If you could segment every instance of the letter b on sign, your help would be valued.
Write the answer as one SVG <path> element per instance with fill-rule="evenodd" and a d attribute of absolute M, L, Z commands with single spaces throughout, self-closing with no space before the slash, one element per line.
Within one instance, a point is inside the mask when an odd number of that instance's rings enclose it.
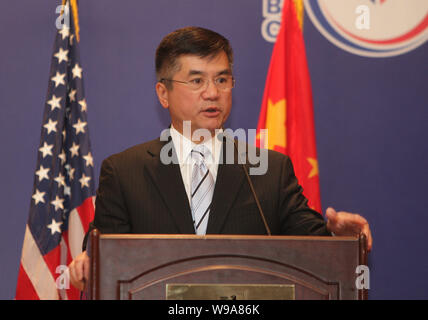
<path fill-rule="evenodd" d="M 282 8 L 283 4 L 283 0 L 264 0 L 263 3 L 263 16 L 266 17 L 274 15 L 280 15 L 281 13 Z"/>

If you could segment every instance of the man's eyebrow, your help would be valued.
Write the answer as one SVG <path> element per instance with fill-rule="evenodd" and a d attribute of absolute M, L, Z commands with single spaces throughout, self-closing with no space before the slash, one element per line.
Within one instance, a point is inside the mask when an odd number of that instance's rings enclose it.
<path fill-rule="evenodd" d="M 189 70 L 188 75 L 188 76 L 197 75 L 206 75 L 206 72 L 205 72 L 198 70 Z M 216 73 L 216 76 L 225 75 L 231 75 L 232 73 L 230 69 L 225 69 Z"/>
<path fill-rule="evenodd" d="M 201 75 L 205 74 L 204 72 L 197 70 L 190 70 L 188 73 L 189 76 L 194 75 Z"/>
<path fill-rule="evenodd" d="M 224 75 L 231 75 L 232 73 L 230 69 L 225 69 L 217 73 L 217 76 Z"/>

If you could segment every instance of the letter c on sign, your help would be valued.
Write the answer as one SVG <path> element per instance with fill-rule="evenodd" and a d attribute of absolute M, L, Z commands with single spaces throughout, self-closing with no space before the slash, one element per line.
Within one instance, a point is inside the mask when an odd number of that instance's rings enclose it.
<path fill-rule="evenodd" d="M 279 32 L 280 26 L 280 22 L 279 20 L 271 19 L 268 19 L 264 20 L 261 26 L 261 32 L 264 39 L 269 42 L 274 43 Z"/>

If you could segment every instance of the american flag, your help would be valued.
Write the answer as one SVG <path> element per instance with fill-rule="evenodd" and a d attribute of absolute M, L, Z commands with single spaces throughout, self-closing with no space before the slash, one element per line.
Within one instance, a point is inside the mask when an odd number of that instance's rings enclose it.
<path fill-rule="evenodd" d="M 79 292 L 69 284 L 67 266 L 81 251 L 82 241 L 94 216 L 94 188 L 93 159 L 90 146 L 87 118 L 87 107 L 83 87 L 82 68 L 80 60 L 78 43 L 75 31 L 76 26 L 72 10 L 64 10 L 70 14 L 69 24 L 58 30 L 55 40 L 40 140 L 29 217 L 26 227 L 16 291 L 16 299 L 79 299 Z"/>

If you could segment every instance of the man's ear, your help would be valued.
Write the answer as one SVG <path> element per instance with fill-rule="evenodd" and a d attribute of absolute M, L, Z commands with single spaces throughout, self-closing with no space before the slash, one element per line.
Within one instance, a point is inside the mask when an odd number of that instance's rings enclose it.
<path fill-rule="evenodd" d="M 168 92 L 167 88 L 166 87 L 163 83 L 159 82 L 157 82 L 155 87 L 158 98 L 160 103 L 163 107 L 167 109 L 169 107 Z"/>

